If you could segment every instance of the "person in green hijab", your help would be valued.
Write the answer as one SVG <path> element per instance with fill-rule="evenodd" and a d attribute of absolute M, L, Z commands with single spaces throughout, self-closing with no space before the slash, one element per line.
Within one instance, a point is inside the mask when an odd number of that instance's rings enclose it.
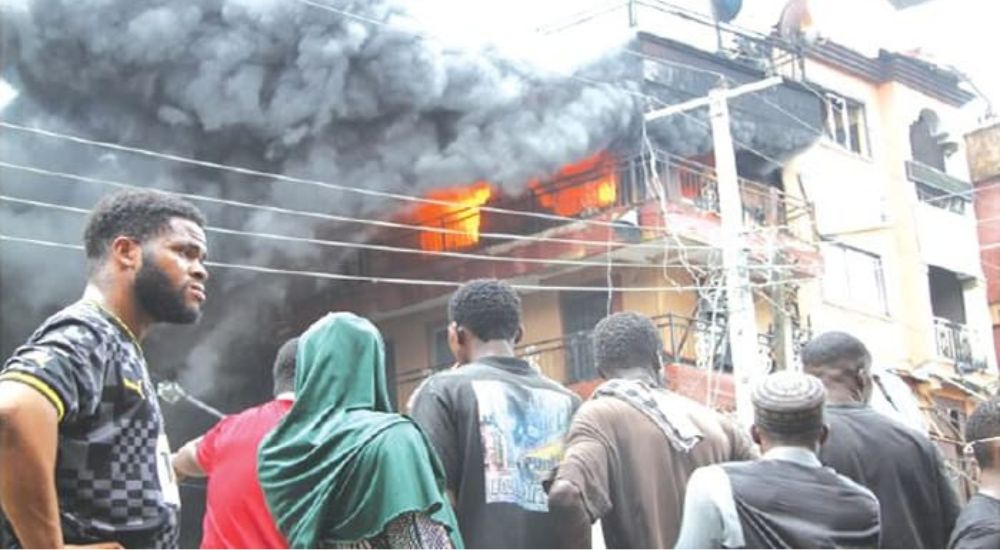
<path fill-rule="evenodd" d="M 443 469 L 423 433 L 410 419 L 395 413 L 387 392 L 383 342 L 377 329 L 368 320 L 349 313 L 330 313 L 315 323 L 300 337 L 295 382 L 297 401 L 282 422 L 260 443 L 258 473 L 265 498 L 280 530 L 292 548 L 346 547 L 357 548 L 463 548 L 463 543 L 452 508 L 445 495 Z"/>

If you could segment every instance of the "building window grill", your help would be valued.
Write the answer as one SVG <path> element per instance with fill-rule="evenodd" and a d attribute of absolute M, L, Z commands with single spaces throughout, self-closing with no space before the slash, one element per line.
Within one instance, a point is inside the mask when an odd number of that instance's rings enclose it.
<path fill-rule="evenodd" d="M 866 157 L 870 155 L 865 107 L 862 103 L 827 92 L 826 97 L 827 112 L 826 123 L 826 135 L 830 140 L 855 153 Z"/>

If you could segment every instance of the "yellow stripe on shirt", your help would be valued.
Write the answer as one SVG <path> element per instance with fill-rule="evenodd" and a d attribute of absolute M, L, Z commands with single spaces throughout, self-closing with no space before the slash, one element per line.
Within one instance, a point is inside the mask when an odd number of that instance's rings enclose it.
<path fill-rule="evenodd" d="M 0 381 L 7 380 L 19 382 L 30 386 L 38 391 L 50 401 L 56 407 L 58 415 L 58 422 L 63 419 L 65 412 L 65 407 L 63 401 L 59 396 L 47 383 L 35 376 L 27 373 L 15 371 L 11 371 L 0 375 Z"/>

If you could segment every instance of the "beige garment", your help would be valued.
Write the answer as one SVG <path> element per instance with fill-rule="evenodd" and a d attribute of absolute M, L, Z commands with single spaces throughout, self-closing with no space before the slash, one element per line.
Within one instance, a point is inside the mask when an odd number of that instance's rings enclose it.
<path fill-rule="evenodd" d="M 687 482 L 695 468 L 721 462 L 756 458 L 756 453 L 750 440 L 730 419 L 687 398 L 665 390 L 656 390 L 658 403 L 674 415 L 685 415 L 705 436 L 688 454 L 675 449 L 660 429 L 648 416 L 625 401 L 612 397 L 593 399 L 583 404 L 574 419 L 567 437 L 566 453 L 557 477 L 575 485 L 583 495 L 585 507 L 592 521 L 601 519 L 608 548 L 672 548 L 679 532 Z"/>

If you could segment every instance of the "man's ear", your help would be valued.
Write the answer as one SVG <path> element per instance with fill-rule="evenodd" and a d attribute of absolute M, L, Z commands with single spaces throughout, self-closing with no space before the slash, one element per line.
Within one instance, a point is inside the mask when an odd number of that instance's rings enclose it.
<path fill-rule="evenodd" d="M 127 271 L 137 271 L 142 265 L 142 247 L 138 241 L 129 237 L 119 235 L 110 244 L 108 253 L 117 267 Z"/>
<path fill-rule="evenodd" d="M 857 386 L 860 391 L 862 401 L 866 403 L 870 402 L 874 387 L 874 374 L 869 370 L 863 368 L 858 370 L 855 374 Z"/>
<path fill-rule="evenodd" d="M 827 440 L 829 436 L 830 429 L 828 424 L 824 424 L 821 428 L 818 441 L 819 445 L 823 445 Z"/>
<path fill-rule="evenodd" d="M 524 328 L 523 324 L 518 326 L 518 328 L 515 334 L 514 339 L 513 341 L 515 345 L 519 344 L 523 337 L 524 332 Z"/>
<path fill-rule="evenodd" d="M 751 438 L 754 443 L 758 445 L 762 445 L 762 441 L 760 436 L 760 432 L 755 424 L 750 426 L 750 432 Z"/>

